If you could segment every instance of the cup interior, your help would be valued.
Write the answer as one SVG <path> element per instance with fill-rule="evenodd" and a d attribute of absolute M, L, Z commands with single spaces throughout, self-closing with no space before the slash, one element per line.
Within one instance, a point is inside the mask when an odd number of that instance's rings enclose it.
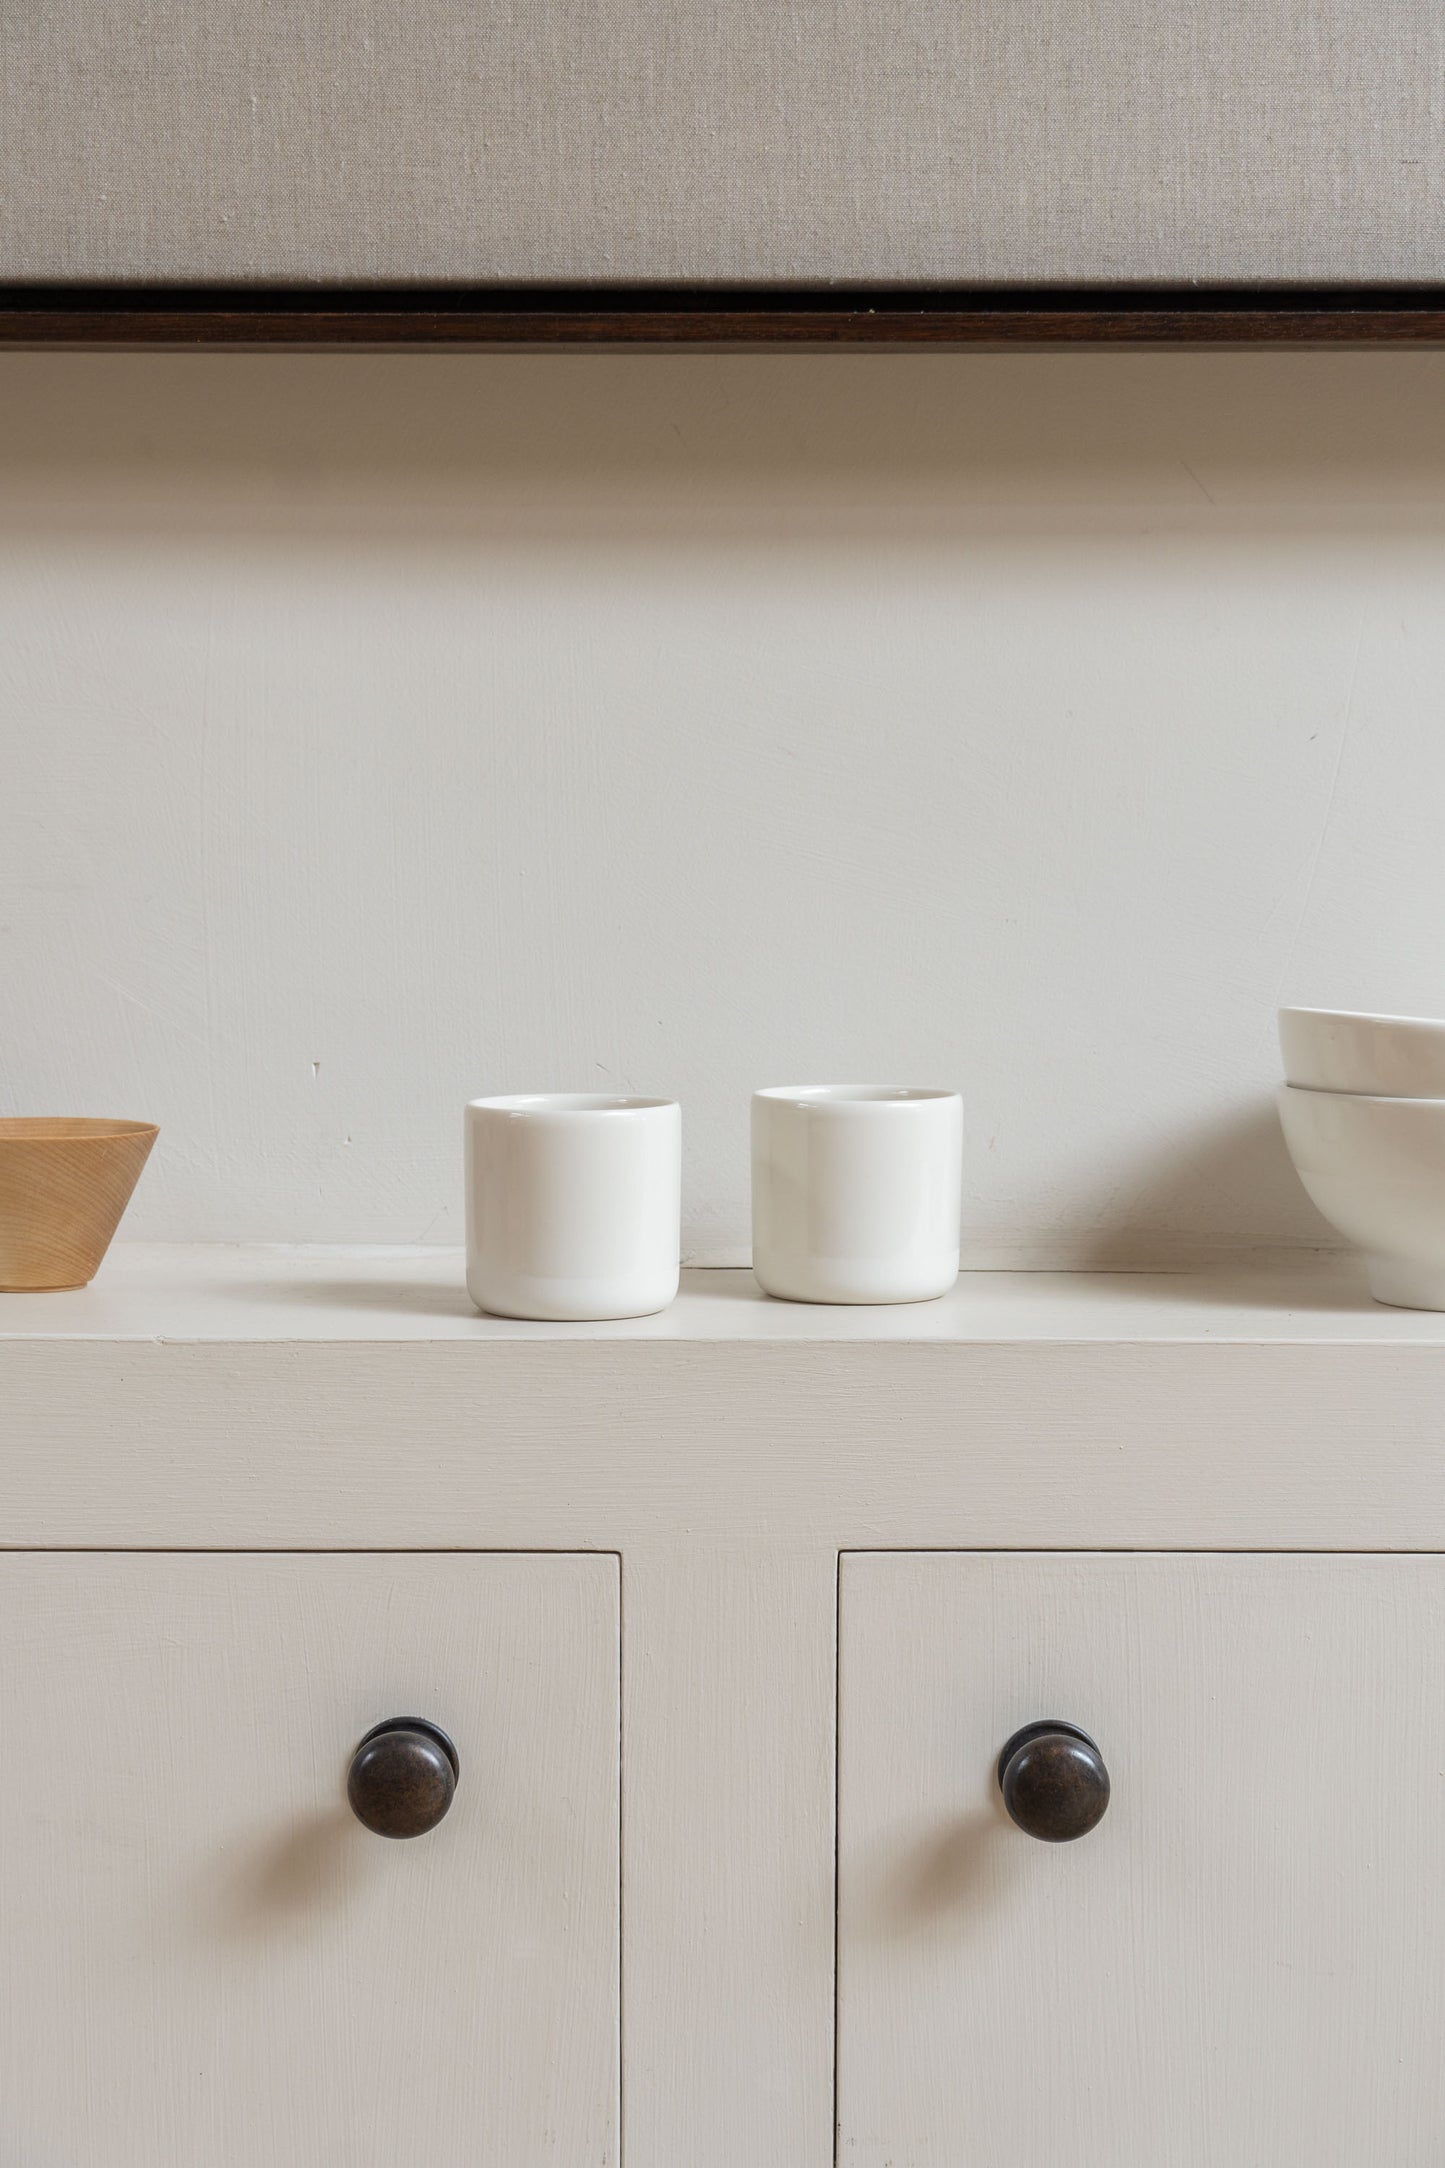
<path fill-rule="evenodd" d="M 755 1098 L 806 1107 L 823 1105 L 902 1104 L 954 1100 L 958 1095 L 953 1091 L 932 1088 L 849 1085 L 816 1086 L 762 1088 L 754 1094 Z"/>
<path fill-rule="evenodd" d="M 671 1100 L 647 1097 L 604 1094 L 557 1094 L 522 1094 L 480 1098 L 468 1102 L 468 1108 L 513 1114 L 633 1112 L 664 1109 L 676 1104 Z"/>

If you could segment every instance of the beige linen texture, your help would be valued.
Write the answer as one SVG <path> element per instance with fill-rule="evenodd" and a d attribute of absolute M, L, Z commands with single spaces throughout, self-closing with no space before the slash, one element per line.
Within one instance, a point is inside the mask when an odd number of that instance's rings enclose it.
<path fill-rule="evenodd" d="M 1003 281 L 1429 279 L 1445 270 L 1445 0 L 514 0 L 0 0 L 0 276 L 12 279 Z"/>

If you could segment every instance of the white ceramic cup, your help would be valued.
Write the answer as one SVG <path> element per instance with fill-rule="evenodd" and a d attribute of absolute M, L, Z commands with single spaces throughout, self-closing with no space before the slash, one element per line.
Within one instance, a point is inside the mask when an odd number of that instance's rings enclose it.
<path fill-rule="evenodd" d="M 468 1103 L 465 1117 L 468 1292 L 479 1308 L 499 1315 L 542 1320 L 596 1320 L 647 1315 L 667 1307 L 678 1291 L 680 1239 L 680 1108 L 674 1101 L 598 1095 L 538 1094 L 479 1099 Z"/>
<path fill-rule="evenodd" d="M 769 1087 L 752 1099 L 753 1269 L 767 1294 L 789 1300 L 820 1303 L 897 1303 L 937 1298 L 954 1285 L 959 1269 L 962 1103 L 957 1094 L 944 1091 L 859 1086 Z"/>

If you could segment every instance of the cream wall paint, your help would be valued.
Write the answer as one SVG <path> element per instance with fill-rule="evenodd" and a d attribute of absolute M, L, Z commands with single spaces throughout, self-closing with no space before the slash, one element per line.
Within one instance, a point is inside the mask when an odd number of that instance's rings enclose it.
<path fill-rule="evenodd" d="M 454 1241 L 461 1237 L 460 1102 L 484 1090 L 599 1086 L 675 1092 L 684 1102 L 689 1255 L 736 1259 L 747 1247 L 747 1092 L 758 1082 L 852 1078 L 959 1085 L 967 1100 L 967 1253 L 973 1261 L 1135 1262 L 1327 1239 L 1284 1162 L 1269 1101 L 1278 997 L 1445 1012 L 1445 356 L 10 356 L 0 363 L 0 996 L 0 1111 L 126 1112 L 163 1125 L 126 1231 L 167 1238 Z"/>

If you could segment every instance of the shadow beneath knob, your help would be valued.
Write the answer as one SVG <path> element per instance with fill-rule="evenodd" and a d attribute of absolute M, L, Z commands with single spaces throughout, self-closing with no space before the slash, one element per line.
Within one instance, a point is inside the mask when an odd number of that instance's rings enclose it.
<path fill-rule="evenodd" d="M 356 1821 L 344 1807 L 294 1822 L 263 1842 L 239 1862 L 224 1884 L 222 1903 L 224 1923 L 233 1933 L 270 1932 L 289 1920 L 314 1919 L 339 1907 L 357 1867 Z"/>
<path fill-rule="evenodd" d="M 983 1807 L 951 1821 L 913 1847 L 883 1881 L 872 1911 L 872 1927 L 879 1936 L 908 1936 L 945 1924 L 967 1927 L 990 1913 L 1003 1896 L 1014 1865 L 1011 1840 L 1016 1835 L 1001 1808 Z"/>

